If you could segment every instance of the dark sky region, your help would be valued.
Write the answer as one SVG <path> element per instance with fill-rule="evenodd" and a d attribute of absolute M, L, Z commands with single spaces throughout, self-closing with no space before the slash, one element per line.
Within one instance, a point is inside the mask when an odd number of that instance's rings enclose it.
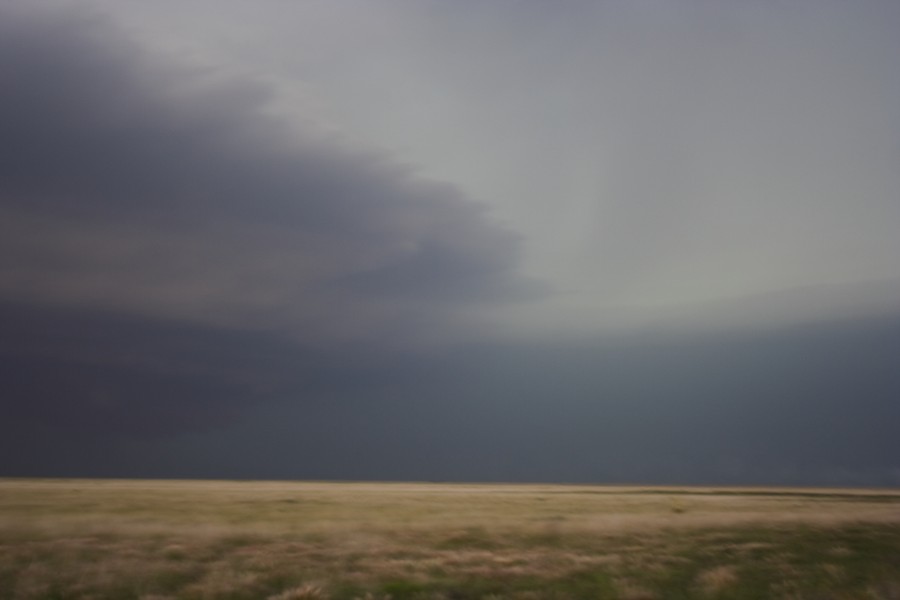
<path fill-rule="evenodd" d="M 892 0 L 760 2 L 687 1 L 536 1 L 270 0 L 2 0 L 0 15 L 0 476 L 74 476 L 745 484 L 900 485 L 900 5 Z"/>

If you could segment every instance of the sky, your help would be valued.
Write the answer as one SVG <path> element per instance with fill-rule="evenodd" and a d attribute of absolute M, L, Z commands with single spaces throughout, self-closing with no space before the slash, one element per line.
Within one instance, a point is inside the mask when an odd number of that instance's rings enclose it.
<path fill-rule="evenodd" d="M 755 2 L 687 0 L 494 0 L 490 2 L 419 0 L 1 0 L 0 22 L 0 476 L 42 476 L 900 486 L 900 193 L 900 5 L 890 0 Z"/>

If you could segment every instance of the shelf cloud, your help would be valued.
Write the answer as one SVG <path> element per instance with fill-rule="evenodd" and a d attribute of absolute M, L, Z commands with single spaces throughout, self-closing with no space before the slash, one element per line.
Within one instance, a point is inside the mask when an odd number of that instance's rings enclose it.
<path fill-rule="evenodd" d="M 535 3 L 270 2 L 90 0 L 13 0 L 0 6 L 0 444 L 0 475 L 48 475 L 853 484 L 896 485 L 900 479 L 895 424 L 900 380 L 892 364 L 900 349 L 900 195 L 900 77 L 896 68 L 900 14 L 891 2 L 799 2 L 785 7 L 686 2 Z"/>

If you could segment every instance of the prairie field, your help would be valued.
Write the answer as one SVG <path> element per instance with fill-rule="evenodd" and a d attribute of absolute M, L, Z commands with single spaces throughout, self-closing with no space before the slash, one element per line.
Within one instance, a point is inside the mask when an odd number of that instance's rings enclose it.
<path fill-rule="evenodd" d="M 762 598 L 811 599 L 900 599 L 900 490 L 721 488 L 466 484 L 0 479 L 0 599 L 255 599 L 422 600 Z"/>

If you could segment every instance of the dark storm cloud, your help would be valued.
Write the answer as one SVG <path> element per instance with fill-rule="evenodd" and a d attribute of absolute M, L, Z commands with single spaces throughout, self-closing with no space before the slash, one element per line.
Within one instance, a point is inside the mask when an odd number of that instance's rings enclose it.
<path fill-rule="evenodd" d="M 900 332 L 893 269 L 865 271 L 860 278 L 884 283 L 861 286 L 836 275 L 788 292 L 771 292 L 718 304 L 720 276 L 768 275 L 791 253 L 776 252 L 686 277 L 701 260 L 722 259 L 718 244 L 693 246 L 692 204 L 665 204 L 674 191 L 693 199 L 692 164 L 719 174 L 719 144 L 695 156 L 678 141 L 724 130 L 692 127 L 690 93 L 674 106 L 657 85 L 662 72 L 675 90 L 693 90 L 697 70 L 725 94 L 723 123 L 756 134 L 756 124 L 727 119 L 733 102 L 766 78 L 743 81 L 741 71 L 695 69 L 694 59 L 719 60 L 716 44 L 684 54 L 668 51 L 697 38 L 687 26 L 666 34 L 644 70 L 629 67 L 639 27 L 620 28 L 617 20 L 576 19 L 583 37 L 569 35 L 568 24 L 543 39 L 513 28 L 501 9 L 490 19 L 511 38 L 497 55 L 495 28 L 485 27 L 482 42 L 460 50 L 456 31 L 446 37 L 451 70 L 402 45 L 396 55 L 420 57 L 424 72 L 461 75 L 452 86 L 372 68 L 375 88 L 353 87 L 348 101 L 386 129 L 404 130 L 389 115 L 411 113 L 418 136 L 447 113 L 409 110 L 423 100 L 477 92 L 491 82 L 503 100 L 457 112 L 460 135 L 437 127 L 447 157 L 462 156 L 521 190 L 501 202 L 543 205 L 534 218 L 560 242 L 591 237 L 574 273 L 607 289 L 613 298 L 670 301 L 652 281 L 631 295 L 626 284 L 655 271 L 708 305 L 665 312 L 658 323 L 607 327 L 593 300 L 578 313 L 558 297 L 515 314 L 504 339 L 482 325 L 514 311 L 512 302 L 537 293 L 534 285 L 516 274 L 521 242 L 454 187 L 428 181 L 387 156 L 324 133 L 313 123 L 272 117 L 268 87 L 212 70 L 166 64 L 143 52 L 105 19 L 82 11 L 45 11 L 23 1 L 0 9 L 0 475 L 70 475 L 750 483 L 900 483 L 896 424 L 900 419 Z M 783 223 L 785 250 L 819 253 L 802 235 L 834 241 L 822 224 L 791 225 L 810 214 L 850 222 L 876 242 L 892 225 L 891 178 L 859 177 L 885 193 L 868 202 L 847 183 L 835 213 L 803 200 L 788 212 L 770 211 L 785 195 L 696 223 L 714 239 L 752 238 L 752 249 L 779 246 L 755 229 L 720 227 L 719 222 Z M 587 143 L 568 146 L 568 128 L 610 144 L 609 186 L 615 193 L 602 229 L 592 228 L 596 211 L 568 211 L 548 172 L 573 180 L 563 163 L 576 154 L 594 180 L 597 154 Z M 507 74 L 523 48 L 551 52 L 569 40 L 599 42 L 598 52 L 510 78 L 475 68 L 482 57 L 510 56 Z M 535 134 L 521 123 L 554 124 L 524 101 L 552 99 L 552 115 L 572 115 L 568 102 L 600 107 L 611 93 L 611 111 L 562 119 L 560 133 Z M 758 196 L 771 179 L 765 172 L 710 187 Z M 354 29 L 324 30 L 335 59 L 354 43 L 368 51 Z M 753 41 L 760 65 L 778 65 L 782 46 Z M 584 93 L 546 75 L 551 71 L 581 82 L 585 73 L 600 74 Z M 198 16 L 233 4 L 194 2 Z M 765 143 L 758 155 L 789 172 Z M 684 61 L 680 79 L 668 69 L 670 55 Z M 816 95 L 798 83 L 797 107 Z M 547 265 L 560 269 L 571 262 L 564 251 Z M 807 63 L 783 71 L 791 85 Z M 383 99 L 394 86 L 417 92 Z M 789 26 L 776 38 L 793 48 Z M 515 162 L 507 172 L 486 157 Z M 623 66 L 594 60 L 630 57 Z M 891 256 L 895 235 L 877 256 Z M 113 5 L 158 8 L 160 2 Z M 820 171 L 844 180 L 840 168 Z M 627 321 L 627 309 L 608 320 Z M 835 314 L 859 318 L 835 323 Z"/>
<path fill-rule="evenodd" d="M 544 342 L 527 345 L 480 344 L 416 356 L 361 357 L 342 363 L 255 340 L 261 366 L 277 355 L 289 360 L 257 369 L 279 390 L 229 428 L 210 428 L 160 442 L 122 439 L 114 444 L 116 460 L 95 460 L 98 442 L 58 440 L 48 448 L 11 430 L 2 440 L 8 449 L 5 472 L 14 473 L 207 477 L 563 481 L 583 482 L 868 485 L 900 484 L 900 444 L 894 430 L 900 417 L 900 374 L 893 359 L 900 354 L 900 320 L 894 317 L 792 327 L 759 333 L 659 336 L 627 335 L 572 343 Z M 306 367 L 293 373 L 290 364 Z"/>
<path fill-rule="evenodd" d="M 308 123 L 290 123 L 266 115 L 266 87 L 201 69 L 168 65 L 149 57 L 99 14 L 31 7 L 23 2 L 0 6 L 0 319 L 3 324 L 1 389 L 5 433 L 42 430 L 59 439 L 157 437 L 228 424 L 264 400 L 290 392 L 300 399 L 367 382 L 366 352 L 440 338 L 444 332 L 464 328 L 464 313 L 483 305 L 525 297 L 537 288 L 515 274 L 519 241 L 514 234 L 492 223 L 484 209 L 448 185 L 425 181 L 386 156 L 325 135 Z M 332 348 L 348 341 L 356 345 L 342 353 Z"/>
<path fill-rule="evenodd" d="M 4 415 L 0 429 L 6 436 L 30 427 L 53 432 L 57 439 L 83 440 L 88 435 L 103 439 L 162 438 L 188 431 L 212 429 L 230 424 L 264 402 L 291 397 L 308 402 L 372 383 L 378 360 L 348 352 L 301 345 L 288 336 L 265 332 L 243 331 L 104 311 L 1 303 L 0 308 L 0 402 Z"/>
<path fill-rule="evenodd" d="M 2 295 L 28 301 L 102 307 L 244 327 L 278 327 L 320 337 L 364 338 L 384 325 L 395 333 L 403 332 L 402 311 L 428 316 L 435 330 L 463 302 L 507 300 L 529 293 L 530 285 L 515 276 L 519 242 L 513 234 L 491 223 L 482 209 L 451 186 L 424 181 L 378 152 L 359 150 L 315 131 L 313 126 L 293 125 L 265 115 L 266 89 L 252 83 L 215 81 L 218 74 L 155 64 L 97 17 L 22 10 L 13 5 L 0 18 L 0 76 L 4 90 L 0 115 L 4 141 L 0 167 L 0 196 L 3 224 Z"/>
<path fill-rule="evenodd" d="M 364 394 L 339 393 L 327 403 L 274 405 L 234 432 L 185 439 L 174 446 L 174 452 L 191 458 L 182 474 L 200 471 L 223 477 L 492 480 L 600 482 L 852 485 L 898 485 L 900 445 L 894 429 L 900 417 L 900 375 L 893 362 L 900 353 L 900 319 L 888 318 L 728 335 L 629 336 L 572 343 L 543 343 L 526 346 L 484 345 L 386 367 Z M 151 460 L 143 462 L 148 474 L 154 474 Z"/>

